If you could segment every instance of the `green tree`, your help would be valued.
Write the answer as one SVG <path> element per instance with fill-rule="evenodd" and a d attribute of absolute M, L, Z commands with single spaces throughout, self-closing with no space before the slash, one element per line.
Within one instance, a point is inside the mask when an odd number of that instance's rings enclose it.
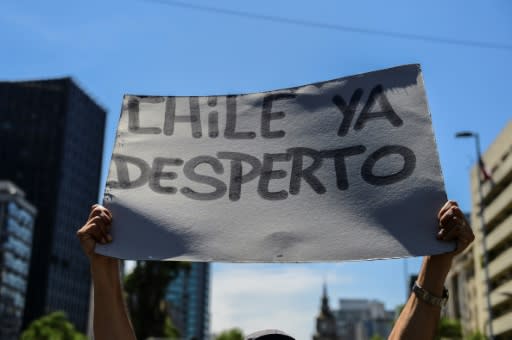
<path fill-rule="evenodd" d="M 56 311 L 33 321 L 21 335 L 20 339 L 23 340 L 86 340 L 86 336 L 76 330 L 74 326 L 67 318 L 66 314 L 61 311 Z"/>
<path fill-rule="evenodd" d="M 436 335 L 436 339 L 448 339 L 455 340 L 462 339 L 462 330 L 460 322 L 456 320 L 450 319 L 443 316 L 440 320 L 437 333 Z"/>
<path fill-rule="evenodd" d="M 180 269 L 185 268 L 189 269 L 188 264 L 179 262 L 167 261 L 141 261 L 137 263 L 134 271 L 125 277 L 124 285 L 127 296 L 127 304 L 133 326 L 138 339 L 145 339 L 149 337 L 169 337 L 174 338 L 179 337 L 179 332 L 173 324 L 170 318 L 168 306 L 165 300 L 166 289 L 170 282 L 177 276 Z"/>
<path fill-rule="evenodd" d="M 244 336 L 242 331 L 238 328 L 234 328 L 227 330 L 223 331 L 219 334 L 216 336 L 215 340 L 244 340 Z"/>
<path fill-rule="evenodd" d="M 481 331 L 477 331 L 472 333 L 466 337 L 466 340 L 487 340 L 487 337 L 480 332 Z"/>
<path fill-rule="evenodd" d="M 400 304 L 395 307 L 395 317 L 392 323 L 393 328 L 395 324 L 404 308 L 405 308 L 405 304 Z"/>
<path fill-rule="evenodd" d="M 385 338 L 378 334 L 374 334 L 371 338 L 370 340 L 385 340 Z"/>

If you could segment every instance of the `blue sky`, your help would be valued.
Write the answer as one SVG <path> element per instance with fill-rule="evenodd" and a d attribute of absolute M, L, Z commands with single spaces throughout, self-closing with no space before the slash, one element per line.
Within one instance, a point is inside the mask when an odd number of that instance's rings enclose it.
<path fill-rule="evenodd" d="M 512 76 L 512 4 L 509 0 L 483 1 L 434 1 L 413 3 L 409 1 L 294 1 L 290 0 L 247 2 L 220 0 L 212 4 L 204 0 L 194 0 L 186 3 L 339 26 L 431 37 L 435 39 L 405 39 L 387 35 L 362 33 L 280 20 L 265 20 L 181 7 L 170 1 L 129 0 L 121 2 L 17 1 L 5 0 L 0 5 L 0 78 L 10 80 L 71 76 L 108 111 L 104 170 L 108 165 L 123 93 L 170 95 L 201 95 L 259 91 L 305 84 L 407 63 L 421 63 L 443 170 L 449 197 L 458 200 L 464 209 L 470 209 L 468 172 L 475 160 L 473 144 L 467 140 L 454 140 L 454 133 L 462 129 L 480 132 L 483 148 L 487 147 L 512 116 L 510 109 L 510 80 Z M 319 304 L 322 280 L 327 278 L 332 306 L 340 297 L 364 297 L 381 299 L 390 308 L 404 300 L 404 268 L 401 260 L 334 264 L 256 265 L 215 264 L 213 268 L 212 331 L 238 326 L 248 332 L 264 327 L 282 328 L 300 339 L 310 338 Z M 417 270 L 419 259 L 407 260 L 409 272 Z M 471 41 L 467 44 L 442 43 L 441 39 Z M 480 43 L 498 44 L 494 48 L 482 47 Z"/>

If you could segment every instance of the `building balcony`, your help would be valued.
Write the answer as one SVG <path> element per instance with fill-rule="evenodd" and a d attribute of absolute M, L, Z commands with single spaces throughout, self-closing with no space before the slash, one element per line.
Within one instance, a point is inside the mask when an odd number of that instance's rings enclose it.
<path fill-rule="evenodd" d="M 486 239 L 487 243 L 487 247 L 490 251 L 492 249 L 499 243 L 503 240 L 507 238 L 512 231 L 512 215 L 511 215 L 497 227 L 488 235 Z"/>
<path fill-rule="evenodd" d="M 493 182 L 497 184 L 501 181 L 506 177 L 507 177 L 512 170 L 512 157 L 509 155 L 505 161 L 499 165 L 499 166 L 496 170 L 492 175 Z M 493 185 L 492 185 L 490 181 L 485 181 L 487 182 L 483 183 L 482 188 L 483 196 L 486 197 L 495 189 Z"/>
<path fill-rule="evenodd" d="M 512 265 L 512 247 L 501 254 L 489 264 L 489 275 L 491 279 L 493 278 Z"/>
<path fill-rule="evenodd" d="M 485 208 L 484 212 L 484 216 L 486 223 L 490 223 L 501 211 L 505 210 L 508 205 L 512 204 L 512 199 L 511 201 L 512 193 L 512 185 L 508 185 L 508 187 L 502 192 L 500 194 L 490 205 Z"/>
<path fill-rule="evenodd" d="M 512 294 L 512 280 L 509 280 L 509 281 L 500 286 L 493 290 L 490 297 L 491 299 L 491 306 L 495 306 L 501 303 L 510 298 L 511 297 L 506 294 Z"/>
<path fill-rule="evenodd" d="M 512 311 L 509 312 L 493 320 L 493 330 L 495 335 L 500 335 L 498 334 L 504 333 L 512 329 L 512 321 L 511 323 L 512 317 Z"/>

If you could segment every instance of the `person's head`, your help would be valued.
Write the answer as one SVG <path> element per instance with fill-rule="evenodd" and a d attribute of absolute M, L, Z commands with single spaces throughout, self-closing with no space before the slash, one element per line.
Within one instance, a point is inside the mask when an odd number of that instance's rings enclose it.
<path fill-rule="evenodd" d="M 266 329 L 268 330 L 263 330 L 255 332 L 246 336 L 245 340 L 295 340 L 293 337 L 279 330 L 273 329 Z"/>

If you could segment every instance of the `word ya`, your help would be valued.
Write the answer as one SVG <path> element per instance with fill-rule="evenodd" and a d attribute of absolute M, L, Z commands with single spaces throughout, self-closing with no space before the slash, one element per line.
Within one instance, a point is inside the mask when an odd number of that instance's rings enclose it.
<path fill-rule="evenodd" d="M 203 128 L 201 120 L 201 112 L 199 102 L 199 97 L 188 97 L 189 109 L 186 115 L 176 115 L 176 97 L 131 97 L 127 102 L 128 116 L 128 129 L 131 133 L 142 134 L 162 134 L 171 137 L 174 133 L 176 123 L 185 123 L 190 124 L 192 137 L 200 139 L 203 135 Z M 383 89 L 382 85 L 376 85 L 370 92 L 366 101 L 353 125 L 354 130 L 362 130 L 368 121 L 376 119 L 387 119 L 394 128 L 402 125 L 403 121 L 394 110 L 389 102 Z M 285 137 L 285 130 L 271 130 L 271 121 L 285 118 L 285 111 L 273 111 L 272 106 L 277 101 L 296 99 L 297 95 L 293 93 L 274 93 L 265 94 L 263 98 L 259 131 L 261 136 L 268 139 Z M 336 95 L 332 98 L 332 102 L 338 109 L 342 117 L 337 133 L 338 136 L 346 136 L 355 117 L 356 110 L 359 106 L 364 93 L 364 89 L 358 88 L 353 93 L 348 103 L 342 96 Z M 226 99 L 226 122 L 223 136 L 227 139 L 254 139 L 258 134 L 254 131 L 237 131 L 237 95 L 228 95 Z M 140 103 L 160 103 L 165 101 L 165 112 L 162 126 L 142 127 L 140 123 Z M 211 139 L 219 136 L 219 112 L 215 110 L 217 103 L 217 97 L 208 97 L 208 134 Z"/>
<path fill-rule="evenodd" d="M 153 192 L 161 194 L 174 194 L 178 192 L 178 188 L 170 185 L 164 185 L 163 180 L 175 180 L 179 175 L 173 171 L 164 170 L 165 166 L 182 167 L 184 176 L 191 181 L 209 186 L 213 189 L 206 192 L 197 191 L 189 187 L 183 187 L 179 191 L 182 195 L 194 200 L 214 200 L 223 197 L 227 191 L 230 201 L 237 201 L 241 198 L 242 185 L 258 178 L 257 189 L 258 195 L 265 200 L 282 200 L 287 198 L 289 194 L 296 195 L 300 193 L 302 181 L 306 183 L 318 194 L 323 194 L 328 190 L 315 173 L 322 165 L 325 158 L 333 158 L 336 177 L 337 190 L 347 190 L 349 186 L 345 159 L 349 157 L 362 154 L 366 151 L 366 147 L 359 145 L 339 149 L 318 151 L 309 148 L 297 147 L 288 149 L 286 153 L 265 153 L 262 160 L 248 154 L 233 152 L 218 152 L 215 157 L 204 155 L 195 157 L 185 162 L 178 158 L 168 158 L 158 157 L 154 159 L 151 166 L 142 159 L 126 155 L 114 154 L 112 160 L 115 165 L 117 173 L 117 180 L 110 180 L 106 185 L 111 188 L 131 189 L 143 186 L 147 184 Z M 408 147 L 397 145 L 388 145 L 380 148 L 368 156 L 362 164 L 360 175 L 365 182 L 375 186 L 389 185 L 404 180 L 412 174 L 416 165 L 416 156 Z M 383 175 L 374 173 L 375 164 L 380 161 L 385 162 L 385 158 L 392 155 L 398 155 L 403 159 L 402 168 L 394 173 Z M 274 168 L 276 162 L 291 162 L 291 167 L 288 190 L 270 191 L 269 186 L 272 180 L 287 178 L 288 174 L 286 170 Z M 220 160 L 229 160 L 230 166 L 229 183 L 224 183 L 220 178 L 197 173 L 196 169 L 199 165 L 207 164 L 215 174 L 220 175 L 225 171 L 223 164 Z M 140 174 L 138 178 L 130 178 L 128 164 L 138 167 Z M 308 166 L 304 166 L 304 158 L 309 158 Z"/>

